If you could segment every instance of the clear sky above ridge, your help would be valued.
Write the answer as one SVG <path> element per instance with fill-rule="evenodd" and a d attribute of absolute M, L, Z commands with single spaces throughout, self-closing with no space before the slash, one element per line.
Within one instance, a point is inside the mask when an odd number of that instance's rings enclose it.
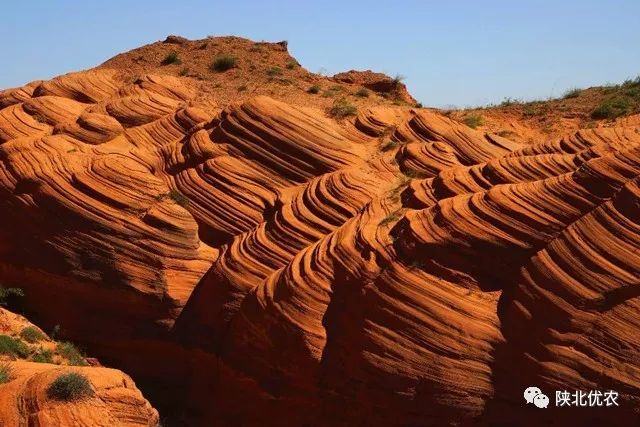
<path fill-rule="evenodd" d="M 3 1 L 0 5 L 1 25 L 0 88 L 16 87 L 32 81 L 92 67 L 119 53 L 162 39 L 171 33 L 196 40 L 211 35 L 235 35 L 259 41 L 289 40 L 289 51 L 307 70 L 331 74 L 352 69 L 367 69 L 406 76 L 405 82 L 415 98 L 429 106 L 442 107 L 453 105 L 461 107 L 500 102 L 505 98 L 540 99 L 561 95 L 567 88 L 596 86 L 640 75 L 640 0 L 575 0 L 499 1 L 495 0 L 411 1 L 270 1 L 142 0 L 79 1 L 73 0 L 23 0 L 18 2 Z"/>

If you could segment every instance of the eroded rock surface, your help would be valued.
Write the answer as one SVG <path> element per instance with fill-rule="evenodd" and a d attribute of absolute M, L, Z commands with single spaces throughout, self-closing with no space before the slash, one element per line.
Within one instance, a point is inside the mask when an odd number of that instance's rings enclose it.
<path fill-rule="evenodd" d="M 62 324 L 72 338 L 85 344 L 93 354 L 131 374 L 158 407 L 172 407 L 188 425 L 260 424 L 265 425 L 484 425 L 494 423 L 534 425 L 561 419 L 574 423 L 633 424 L 640 415 L 640 131 L 636 125 L 578 130 L 563 137 L 524 143 L 480 132 L 430 110 L 368 105 L 354 118 L 336 123 L 321 110 L 260 95 L 218 108 L 214 94 L 202 94 L 194 80 L 149 72 L 129 82 L 115 70 L 104 67 L 0 92 L 0 272 L 4 281 L 21 285 L 40 325 Z M 581 411 L 539 410 L 523 402 L 522 391 L 535 384 L 554 399 L 554 390 L 618 390 L 620 407 Z"/>

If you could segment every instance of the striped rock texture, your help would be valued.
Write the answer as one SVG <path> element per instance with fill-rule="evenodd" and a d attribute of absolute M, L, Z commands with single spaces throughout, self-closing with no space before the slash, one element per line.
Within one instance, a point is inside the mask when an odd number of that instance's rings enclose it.
<path fill-rule="evenodd" d="M 192 80 L 150 73 L 128 82 L 114 70 L 100 68 L 0 92 L 0 276 L 25 290 L 27 304 L 41 326 L 62 325 L 69 337 L 85 345 L 92 354 L 132 375 L 157 408 L 173 408 L 187 425 L 486 425 L 490 424 L 539 425 L 565 419 L 575 424 L 630 425 L 640 418 L 640 134 L 638 126 L 585 128 L 562 138 L 525 144 L 477 131 L 428 109 L 377 107 L 361 109 L 357 117 L 339 123 L 317 110 L 260 95 L 219 108 L 212 99 L 204 101 Z M 585 410 L 538 409 L 524 403 L 523 390 L 537 385 L 554 401 L 554 390 L 617 390 L 620 407 Z M 33 388 L 52 374 L 34 372 Z"/>

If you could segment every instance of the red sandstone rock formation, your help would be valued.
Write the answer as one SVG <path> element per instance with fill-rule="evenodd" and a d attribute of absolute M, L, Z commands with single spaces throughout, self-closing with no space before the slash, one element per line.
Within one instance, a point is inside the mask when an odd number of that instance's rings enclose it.
<path fill-rule="evenodd" d="M 35 425 L 46 427 L 69 426 L 105 427 L 118 426 L 128 426 L 152 427 L 158 425 L 158 413 L 141 394 L 130 377 L 117 370 L 100 367 L 72 366 L 70 362 L 78 365 L 78 361 L 71 361 L 56 350 L 56 343 L 22 317 L 0 308 L 0 336 L 17 340 L 27 349 L 30 354 L 16 356 L 5 351 L 0 353 L 0 370 L 4 369 L 0 381 L 0 425 L 8 427 L 12 426 Z M 47 390 L 59 376 L 73 372 L 85 376 L 91 385 L 91 395 L 80 400 L 66 401 L 57 400 L 48 395 Z M 31 329 L 41 336 L 37 340 L 25 338 L 25 328 Z M 51 360 L 46 363 L 36 357 L 46 353 Z"/>
<path fill-rule="evenodd" d="M 477 131 L 433 111 L 396 106 L 380 95 L 354 101 L 358 116 L 337 123 L 323 112 L 332 99 L 306 93 L 307 85 L 344 83 L 350 90 L 373 83 L 351 72 L 331 80 L 294 68 L 289 77 L 297 86 L 270 81 L 263 69 L 291 61 L 283 45 L 259 44 L 232 38 L 195 42 L 173 39 L 124 54 L 95 69 L 0 92 L 0 272 L 3 281 L 23 287 L 27 304 L 42 325 L 62 324 L 70 337 L 83 343 L 94 355 L 132 375 L 157 407 L 184 412 L 179 418 L 191 425 L 343 425 L 480 425 L 506 423 L 537 425 L 547 422 L 630 424 L 638 420 L 640 403 L 639 279 L 640 275 L 640 132 L 633 120 L 527 143 Z M 613 389 L 621 393 L 620 407 L 586 411 L 538 410 L 523 402 L 522 391 L 535 384 L 554 398 L 553 390 Z M 225 50 L 239 56 L 239 67 L 223 73 L 208 72 L 206 65 Z M 159 63 L 171 48 L 201 77 L 201 81 Z M 237 85 L 263 78 L 251 93 L 237 92 Z"/>

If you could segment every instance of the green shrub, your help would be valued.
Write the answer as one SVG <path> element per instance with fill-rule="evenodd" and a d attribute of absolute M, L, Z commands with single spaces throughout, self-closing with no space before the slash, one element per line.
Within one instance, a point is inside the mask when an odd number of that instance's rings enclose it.
<path fill-rule="evenodd" d="M 515 135 L 515 132 L 508 130 L 501 130 L 497 132 L 496 131 L 496 135 L 503 137 L 507 137 L 513 135 Z"/>
<path fill-rule="evenodd" d="M 188 67 L 184 67 L 181 71 L 180 69 L 179 75 L 181 76 L 185 76 L 189 73 L 190 69 Z"/>
<path fill-rule="evenodd" d="M 298 65 L 297 61 L 293 60 L 291 60 L 286 64 L 286 68 L 289 69 L 293 69 Z"/>
<path fill-rule="evenodd" d="M 60 336 L 61 332 L 61 326 L 58 324 L 54 326 L 50 334 L 49 335 L 52 339 L 56 339 Z"/>
<path fill-rule="evenodd" d="M 503 101 L 501 102 L 500 106 L 506 107 L 509 106 L 519 103 L 519 101 L 515 99 L 509 97 L 505 97 Z"/>
<path fill-rule="evenodd" d="M 10 364 L 6 363 L 2 364 L 0 364 L 0 384 L 2 384 L 10 382 L 12 378 L 12 370 Z"/>
<path fill-rule="evenodd" d="M 628 79 L 623 82 L 622 87 L 640 87 L 640 75 L 632 79 Z"/>
<path fill-rule="evenodd" d="M 28 326 L 30 327 L 25 327 L 21 332 L 21 337 L 26 341 L 29 343 L 34 343 L 41 340 L 45 338 L 44 334 L 34 327 Z"/>
<path fill-rule="evenodd" d="M 44 124 L 48 123 L 48 122 L 47 118 L 44 115 L 37 113 L 32 117 L 38 122 Z"/>
<path fill-rule="evenodd" d="M 422 270 L 425 268 L 426 264 L 421 260 L 413 260 L 410 265 L 411 270 L 415 269 Z"/>
<path fill-rule="evenodd" d="M 188 205 L 189 201 L 186 197 L 179 193 L 175 191 L 172 191 L 169 193 L 169 197 L 182 207 L 186 207 Z"/>
<path fill-rule="evenodd" d="M 306 91 L 311 94 L 316 94 L 320 92 L 320 87 L 317 85 L 313 85 Z"/>
<path fill-rule="evenodd" d="M 400 218 L 401 214 L 400 211 L 395 211 L 380 221 L 379 225 L 385 225 L 389 224 L 399 218 Z"/>
<path fill-rule="evenodd" d="M 279 76 L 283 74 L 283 72 L 281 68 L 276 66 L 275 66 L 268 68 L 266 71 L 267 75 L 272 76 Z"/>
<path fill-rule="evenodd" d="M 341 85 L 335 85 L 325 90 L 325 91 L 322 96 L 325 97 L 331 97 L 341 92 L 348 91 L 346 90 L 348 89 Z"/>
<path fill-rule="evenodd" d="M 200 50 L 204 50 L 208 47 L 208 43 L 207 42 L 203 42 L 205 43 L 202 43 L 199 47 Z"/>
<path fill-rule="evenodd" d="M 83 375 L 78 373 L 69 373 L 58 376 L 47 389 L 47 397 L 51 399 L 65 401 L 73 401 L 91 396 L 93 392 L 91 384 L 87 378 Z"/>
<path fill-rule="evenodd" d="M 524 106 L 522 112 L 523 110 L 523 116 L 528 118 L 536 115 L 541 114 L 540 112 L 534 103 L 529 103 Z"/>
<path fill-rule="evenodd" d="M 161 201 L 167 198 L 169 198 L 173 200 L 180 205 L 180 206 L 185 207 L 187 206 L 189 202 L 188 198 L 187 198 L 176 191 L 173 190 L 169 192 L 161 194 L 157 196 L 156 195 L 156 200 Z"/>
<path fill-rule="evenodd" d="M 217 57 L 210 66 L 210 70 L 217 72 L 224 72 L 230 69 L 237 67 L 237 60 L 235 57 L 227 55 L 223 55 Z"/>
<path fill-rule="evenodd" d="M 73 366 L 86 366 L 87 364 L 80 350 L 75 347 L 75 345 L 69 342 L 61 342 L 56 347 L 56 353 L 68 360 L 69 364 Z"/>
<path fill-rule="evenodd" d="M 394 86 L 398 86 L 404 81 L 406 77 L 400 74 L 396 74 L 392 81 Z"/>
<path fill-rule="evenodd" d="M 403 174 L 412 179 L 423 179 L 427 178 L 431 176 L 428 172 L 423 171 L 409 170 L 405 170 L 407 171 L 403 171 Z"/>
<path fill-rule="evenodd" d="M 636 102 L 640 102 L 640 86 L 631 86 L 633 87 L 623 88 L 623 94 L 631 98 Z"/>
<path fill-rule="evenodd" d="M 21 340 L 11 337 L 7 335 L 0 335 L 0 354 L 9 355 L 15 357 L 26 358 L 30 354 L 30 350 Z"/>
<path fill-rule="evenodd" d="M 353 94 L 357 96 L 360 97 L 367 97 L 369 96 L 369 92 L 366 88 L 362 88 L 360 89 Z"/>
<path fill-rule="evenodd" d="M 269 77 L 268 81 L 270 82 L 274 82 L 283 85 L 288 85 L 293 84 L 293 80 L 287 78 L 273 77 Z"/>
<path fill-rule="evenodd" d="M 579 97 L 582 92 L 582 89 L 578 88 L 573 88 L 566 90 L 562 97 L 564 99 L 568 99 L 575 98 Z"/>
<path fill-rule="evenodd" d="M 32 361 L 38 363 L 53 363 L 53 354 L 51 350 L 45 349 L 41 347 L 40 348 L 32 357 Z"/>
<path fill-rule="evenodd" d="M 380 150 L 384 152 L 392 150 L 398 147 L 398 143 L 390 140 L 385 144 L 381 146 Z"/>
<path fill-rule="evenodd" d="M 607 100 L 603 101 L 600 105 L 593 110 L 591 114 L 591 118 L 596 119 L 605 119 L 612 120 L 623 115 L 627 114 L 630 110 L 631 104 L 629 100 L 624 98 L 614 98 Z"/>
<path fill-rule="evenodd" d="M 341 119 L 345 118 L 349 116 L 353 116 L 357 114 L 357 108 L 349 103 L 345 98 L 340 98 L 334 102 L 332 106 L 327 110 L 328 115 L 336 119 Z"/>
<path fill-rule="evenodd" d="M 422 103 L 420 102 L 418 102 L 415 104 L 415 108 L 421 109 L 424 108 Z"/>
<path fill-rule="evenodd" d="M 240 85 L 242 86 L 238 87 L 238 91 L 241 92 L 246 91 L 248 90 L 248 86 L 246 85 Z"/>
<path fill-rule="evenodd" d="M 174 51 L 168 53 L 162 62 L 162 65 L 180 65 L 182 62 L 179 57 L 178 53 Z"/>
<path fill-rule="evenodd" d="M 467 115 L 463 120 L 464 123 L 471 128 L 474 129 L 481 125 L 482 125 L 483 122 L 481 117 L 476 115 Z"/>
<path fill-rule="evenodd" d="M 5 288 L 0 286 L 0 306 L 6 307 L 10 305 L 17 300 L 24 297 L 24 293 L 22 289 L 18 288 Z"/>

